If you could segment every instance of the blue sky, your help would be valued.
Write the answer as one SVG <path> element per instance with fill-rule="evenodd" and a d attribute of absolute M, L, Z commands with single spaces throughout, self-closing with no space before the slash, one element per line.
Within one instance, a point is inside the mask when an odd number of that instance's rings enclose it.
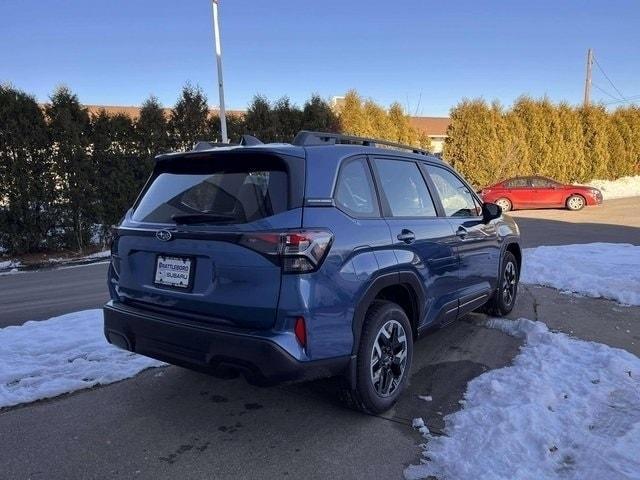
<path fill-rule="evenodd" d="M 327 98 L 355 87 L 361 94 L 386 105 L 395 100 L 421 115 L 443 115 L 464 96 L 497 99 L 507 105 L 523 93 L 576 103 L 582 100 L 586 50 L 591 46 L 605 71 L 625 96 L 640 95 L 640 2 L 634 0 L 618 1 L 425 1 L 329 0 L 309 2 L 289 0 L 221 0 L 221 23 L 227 108 L 244 108 L 256 92 L 273 99 L 286 95 L 300 105 L 313 91 Z M 8 82 L 35 95 L 40 100 L 46 100 L 56 85 L 66 84 L 87 104 L 136 105 L 153 93 L 166 105 L 173 105 L 184 82 L 199 84 L 207 94 L 211 105 L 218 105 L 209 0 L 101 0 L 0 0 L 0 82 Z M 616 96 L 612 87 L 596 67 L 593 82 Z M 614 101 L 594 87 L 594 100 Z"/>

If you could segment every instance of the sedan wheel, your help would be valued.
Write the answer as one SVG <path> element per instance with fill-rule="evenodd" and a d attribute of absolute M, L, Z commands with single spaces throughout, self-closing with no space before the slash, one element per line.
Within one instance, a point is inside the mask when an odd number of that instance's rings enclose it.
<path fill-rule="evenodd" d="M 507 212 L 511 210 L 512 209 L 512 205 L 510 201 L 506 198 L 501 198 L 495 201 L 495 203 L 499 206 L 500 206 L 503 212 Z"/>
<path fill-rule="evenodd" d="M 569 210 L 578 211 L 576 210 L 581 210 L 585 205 L 585 199 L 582 197 L 578 195 L 571 195 L 567 200 L 566 205 Z"/>

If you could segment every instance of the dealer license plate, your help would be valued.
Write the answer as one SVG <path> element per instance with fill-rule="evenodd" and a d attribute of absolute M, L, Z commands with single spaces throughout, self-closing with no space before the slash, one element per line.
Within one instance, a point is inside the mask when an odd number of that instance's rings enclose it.
<path fill-rule="evenodd" d="M 192 263 L 192 259 L 184 257 L 167 256 L 159 255 L 157 258 L 154 283 L 158 285 L 187 289 L 190 288 Z"/>

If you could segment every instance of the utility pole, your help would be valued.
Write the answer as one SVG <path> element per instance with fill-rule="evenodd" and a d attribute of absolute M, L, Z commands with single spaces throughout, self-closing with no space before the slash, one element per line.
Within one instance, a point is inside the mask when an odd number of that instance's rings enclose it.
<path fill-rule="evenodd" d="M 590 47 L 587 54 L 587 60 L 586 75 L 584 93 L 584 106 L 590 106 L 590 99 L 592 80 L 593 51 Z"/>
<path fill-rule="evenodd" d="M 212 0 L 212 8 L 215 44 L 215 51 L 217 63 L 217 72 L 219 92 L 219 114 L 221 126 L 221 139 L 223 143 L 229 143 L 227 132 L 226 116 L 224 99 L 223 76 L 222 69 L 221 46 L 218 10 L 218 0 Z"/>

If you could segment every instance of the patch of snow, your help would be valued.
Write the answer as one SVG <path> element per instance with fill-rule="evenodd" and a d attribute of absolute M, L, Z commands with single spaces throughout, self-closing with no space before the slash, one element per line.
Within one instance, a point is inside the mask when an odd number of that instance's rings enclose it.
<path fill-rule="evenodd" d="M 516 321 L 491 319 L 487 325 L 523 339 L 525 343 L 511 366 L 484 373 L 468 384 L 463 409 L 446 417 L 445 436 L 426 435 L 422 464 L 408 467 L 404 472 L 407 479 L 421 479 L 431 475 L 441 479 L 484 479 L 488 480 L 537 479 L 640 479 L 640 359 L 626 351 L 597 343 L 578 340 L 561 333 L 551 333 L 543 323 L 522 319 Z"/>
<path fill-rule="evenodd" d="M 433 396 L 427 396 L 419 395 L 418 398 L 425 401 L 430 402 L 433 400 L 432 397 Z"/>
<path fill-rule="evenodd" d="M 620 178 L 616 180 L 593 180 L 585 185 L 600 189 L 605 200 L 610 199 L 640 196 L 640 175 L 638 176 L 629 176 Z"/>
<path fill-rule="evenodd" d="M 558 246 L 543 246 L 524 250 L 523 266 L 521 281 L 525 283 L 542 285 L 591 297 L 601 297 L 613 300 L 626 305 L 640 305 L 640 247 L 628 244 L 592 243 Z"/>
<path fill-rule="evenodd" d="M 412 420 L 412 427 L 415 429 L 421 428 L 421 427 L 425 426 L 424 421 L 421 417 L 417 417 Z"/>
<path fill-rule="evenodd" d="M 17 268 L 22 266 L 21 262 L 16 260 L 9 260 L 5 261 L 0 261 L 0 270 L 13 269 Z"/>
<path fill-rule="evenodd" d="M 103 310 L 95 309 L 68 314 L 43 321 L 31 321 L 19 326 L 11 326 L 0 329 L 0 408 L 57 396 L 68 392 L 111 383 L 131 377 L 147 368 L 163 366 L 162 362 L 119 349 L 107 343 L 103 334 Z"/>
<path fill-rule="evenodd" d="M 15 274 L 22 273 L 24 272 L 17 269 L 18 268 L 14 268 L 8 271 L 0 272 L 0 276 L 10 275 Z"/>

